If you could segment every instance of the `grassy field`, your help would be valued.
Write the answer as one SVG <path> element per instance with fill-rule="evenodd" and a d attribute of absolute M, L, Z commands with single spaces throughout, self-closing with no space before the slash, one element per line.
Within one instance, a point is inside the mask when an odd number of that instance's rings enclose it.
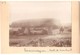
<path fill-rule="evenodd" d="M 11 36 L 9 42 L 10 47 L 11 46 L 18 47 L 25 47 L 23 46 L 28 47 L 71 47 L 71 33 L 60 33 L 62 34 L 57 33 L 59 34 L 46 35 L 26 35 L 22 36 L 12 35 L 13 36 L 9 35 Z"/>

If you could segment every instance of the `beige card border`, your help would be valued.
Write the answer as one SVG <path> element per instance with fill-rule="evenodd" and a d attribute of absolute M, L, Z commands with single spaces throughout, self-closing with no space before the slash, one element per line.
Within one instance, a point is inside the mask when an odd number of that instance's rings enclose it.
<path fill-rule="evenodd" d="M 8 14 L 9 10 L 9 6 L 7 2 L 0 2 L 0 6 L 1 18 L 1 49 L 2 53 L 79 53 L 79 3 L 77 2 L 71 2 L 72 6 L 72 11 L 71 9 L 72 15 L 72 47 L 9 47 L 9 12 Z M 47 50 L 57 50 L 55 51 L 49 51 Z M 44 52 L 47 51 L 48 51 L 48 52 Z M 60 51 L 61 50 L 63 51 Z"/>

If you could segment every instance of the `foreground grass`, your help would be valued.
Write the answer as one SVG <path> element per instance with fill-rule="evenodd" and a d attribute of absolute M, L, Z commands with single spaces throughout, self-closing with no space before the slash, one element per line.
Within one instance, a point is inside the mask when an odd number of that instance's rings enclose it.
<path fill-rule="evenodd" d="M 25 47 L 23 46 L 28 47 L 71 47 L 71 34 L 69 33 L 64 33 L 66 34 L 61 34 L 47 35 L 28 35 L 20 36 L 12 35 L 12 37 L 10 39 L 9 44 L 10 46 L 19 47 Z"/>

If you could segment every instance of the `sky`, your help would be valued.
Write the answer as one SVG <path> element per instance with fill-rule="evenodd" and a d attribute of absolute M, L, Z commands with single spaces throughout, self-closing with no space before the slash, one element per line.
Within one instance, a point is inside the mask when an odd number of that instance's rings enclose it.
<path fill-rule="evenodd" d="M 21 2 L 16 1 L 18 2 L 8 2 L 9 6 L 9 12 L 10 18 L 9 16 L 10 20 L 10 23 L 15 22 L 13 21 L 24 20 L 37 19 L 49 18 L 53 18 L 57 20 L 57 22 L 59 22 L 63 25 L 65 25 L 69 23 L 71 23 L 71 2 L 43 2 L 45 1 L 41 2 L 38 1 L 34 2 L 36 1 L 32 2 L 28 2 L 30 1 L 25 2 L 21 1 Z"/>

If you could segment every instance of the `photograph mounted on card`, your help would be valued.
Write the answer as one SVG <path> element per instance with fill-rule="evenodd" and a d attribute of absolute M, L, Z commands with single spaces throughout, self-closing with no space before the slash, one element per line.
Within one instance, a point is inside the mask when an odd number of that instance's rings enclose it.
<path fill-rule="evenodd" d="M 78 53 L 79 51 L 79 45 L 78 40 L 79 42 L 78 29 L 79 29 L 78 22 L 79 17 L 78 16 L 78 2 L 63 2 L 47 1 L 24 1 L 26 2 L 22 1 L 9 1 L 7 2 L 0 2 L 1 10 L 1 18 L 2 24 L 1 28 L 2 32 L 1 31 L 2 36 L 1 39 L 2 43 L 1 48 L 2 46 L 2 53 L 61 53 L 59 52 L 66 53 Z"/>

